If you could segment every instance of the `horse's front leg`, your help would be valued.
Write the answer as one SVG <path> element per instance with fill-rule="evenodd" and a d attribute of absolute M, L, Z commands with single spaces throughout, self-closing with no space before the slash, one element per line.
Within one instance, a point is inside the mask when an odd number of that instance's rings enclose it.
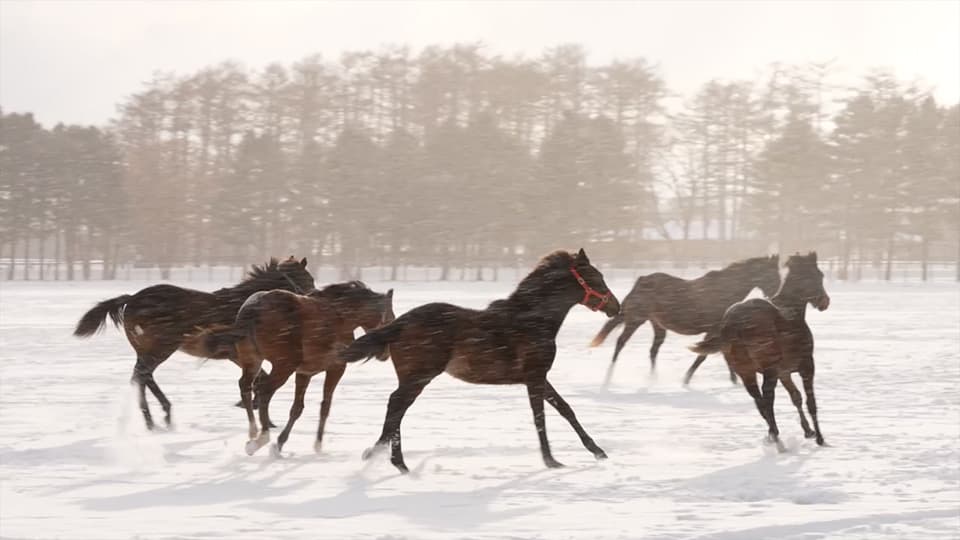
<path fill-rule="evenodd" d="M 320 416 L 315 445 L 315 450 L 318 454 L 321 450 L 323 436 L 326 422 L 330 412 L 334 392 L 345 371 L 345 364 L 339 364 L 327 370 L 325 376 L 323 392 L 323 399 L 320 410 Z"/>
<path fill-rule="evenodd" d="M 584 446 L 598 459 L 606 459 L 607 455 L 594 441 L 587 433 L 578 421 L 573 410 L 548 381 L 545 381 L 545 399 L 549 403 L 568 421 L 580 438 Z"/>
<path fill-rule="evenodd" d="M 545 374 L 528 378 L 526 384 L 530 404 L 533 414 L 535 427 L 538 435 L 541 452 L 544 463 L 549 468 L 556 468 L 563 467 L 563 464 L 554 459 L 551 452 L 545 428 L 544 401 L 546 393 L 546 381 Z"/>

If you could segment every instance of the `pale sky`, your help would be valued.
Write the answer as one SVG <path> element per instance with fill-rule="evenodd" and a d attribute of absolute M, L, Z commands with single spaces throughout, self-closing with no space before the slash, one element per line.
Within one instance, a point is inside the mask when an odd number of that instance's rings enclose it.
<path fill-rule="evenodd" d="M 938 100 L 955 104 L 960 94 L 960 1 L 858 2 L 694 1 L 648 2 L 466 2 L 444 1 L 423 2 L 217 1 L 56 1 L 0 0 L 0 106 L 6 112 L 34 112 L 40 122 L 103 123 L 115 115 L 115 106 L 159 70 L 189 74 L 205 66 L 231 58 L 255 69 L 277 60 L 287 65 L 317 51 L 330 60 L 346 50 L 373 49 L 384 43 L 406 43 L 418 50 L 425 45 L 483 41 L 493 53 L 537 55 L 546 47 L 569 42 L 584 44 L 594 65 L 614 58 L 642 56 L 659 65 L 670 89 L 689 95 L 710 78 L 753 79 L 770 62 L 838 61 L 841 76 L 854 83 L 869 67 L 885 67 L 904 80 L 918 79 L 935 90 Z"/>

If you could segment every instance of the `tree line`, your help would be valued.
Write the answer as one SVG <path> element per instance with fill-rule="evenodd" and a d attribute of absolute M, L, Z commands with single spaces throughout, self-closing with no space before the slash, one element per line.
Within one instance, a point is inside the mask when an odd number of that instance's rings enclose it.
<path fill-rule="evenodd" d="M 608 264 L 633 265 L 648 260 L 726 260 L 765 252 L 815 249 L 836 262 L 840 278 L 854 278 L 863 261 L 890 267 L 897 260 L 921 261 L 925 278 L 928 261 L 960 261 L 960 106 L 938 104 L 928 90 L 880 71 L 868 72 L 854 88 L 837 87 L 831 64 L 771 65 L 754 80 L 711 80 L 685 99 L 670 90 L 655 65 L 640 57 L 591 66 L 581 45 L 559 45 L 534 58 L 490 55 L 479 43 L 413 50 L 399 46 L 344 54 L 334 61 L 314 54 L 290 65 L 274 64 L 254 70 L 229 61 L 186 75 L 159 73 L 119 104 L 117 117 L 105 126 L 40 126 L 30 114 L 0 113 L 0 254 L 6 254 L 8 276 L 91 278 L 91 260 L 107 280 L 123 265 L 172 266 L 210 264 L 247 264 L 272 255 L 311 254 L 353 276 L 362 266 L 377 265 L 397 269 L 410 265 L 439 267 L 442 280 L 456 268 L 477 273 L 532 260 L 558 247 L 585 246 Z M 45 264 L 15 271 L 30 260 L 56 261 L 45 276 Z"/>

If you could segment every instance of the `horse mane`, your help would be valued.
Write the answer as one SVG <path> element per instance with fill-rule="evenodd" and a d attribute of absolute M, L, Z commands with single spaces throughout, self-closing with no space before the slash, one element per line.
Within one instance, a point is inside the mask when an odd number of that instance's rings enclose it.
<path fill-rule="evenodd" d="M 725 267 L 719 270 L 712 270 L 703 275 L 704 278 L 710 278 L 742 270 L 749 268 L 758 263 L 771 260 L 770 257 L 763 256 L 739 260 L 729 264 Z"/>
<path fill-rule="evenodd" d="M 273 277 L 273 274 L 279 271 L 280 260 L 272 256 L 267 262 L 262 265 L 252 265 L 242 282 L 243 283 L 266 277 Z"/>
<path fill-rule="evenodd" d="M 366 284 L 358 280 L 354 280 L 346 282 L 330 284 L 321 289 L 311 292 L 308 296 L 314 297 L 337 298 L 347 297 L 361 293 L 368 294 L 373 292 Z"/>
<path fill-rule="evenodd" d="M 557 250 L 541 258 L 531 272 L 523 278 L 508 298 L 495 301 L 489 305 L 487 309 L 501 309 L 523 303 L 522 299 L 526 296 L 540 284 L 545 281 L 547 274 L 558 269 L 567 269 L 573 264 L 574 258 L 570 253 L 564 250 Z"/>

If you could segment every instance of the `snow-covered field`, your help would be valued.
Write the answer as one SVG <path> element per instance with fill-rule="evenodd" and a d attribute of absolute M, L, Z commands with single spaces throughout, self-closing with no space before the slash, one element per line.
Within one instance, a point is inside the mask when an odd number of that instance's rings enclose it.
<path fill-rule="evenodd" d="M 404 450 L 413 474 L 401 477 L 384 456 L 362 463 L 359 454 L 377 438 L 394 378 L 390 364 L 377 362 L 351 366 L 337 392 L 322 454 L 314 454 L 313 443 L 322 386 L 318 377 L 308 393 L 307 407 L 279 460 L 265 450 L 251 458 L 245 455 L 246 426 L 243 412 L 235 407 L 238 373 L 234 365 L 175 355 L 157 371 L 157 380 L 173 402 L 174 430 L 146 433 L 128 383 L 134 360 L 128 344 L 114 328 L 85 342 L 70 336 L 74 322 L 96 301 L 146 286 L 145 282 L 36 283 L 0 282 L 0 535 L 4 538 L 233 538 L 590 538 L 959 538 L 960 534 L 960 298 L 956 284 L 826 284 L 833 300 L 828 312 L 808 314 L 817 340 L 817 385 L 821 422 L 829 448 L 804 440 L 789 398 L 780 388 L 776 408 L 788 454 L 777 454 L 762 444 L 766 428 L 743 388 L 731 386 L 719 356 L 706 361 L 687 390 L 679 382 L 693 356 L 685 348 L 694 338 L 668 334 L 655 379 L 648 374 L 649 327 L 642 327 L 622 356 L 611 388 L 601 389 L 614 338 L 597 350 L 586 346 L 605 318 L 578 306 L 570 314 L 559 336 L 559 355 L 550 378 L 611 459 L 596 463 L 563 419 L 548 407 L 547 425 L 555 456 L 568 467 L 549 471 L 542 465 L 524 388 L 471 386 L 443 376 L 430 385 L 404 419 Z M 509 283 L 369 283 L 378 290 L 394 287 L 397 314 L 425 302 L 444 300 L 478 308 L 510 291 Z M 273 402 L 272 417 L 283 422 L 292 397 L 292 379 Z M 610 283 L 621 298 L 631 286 L 628 279 Z M 195 288 L 214 289 L 220 283 L 192 283 Z"/>

